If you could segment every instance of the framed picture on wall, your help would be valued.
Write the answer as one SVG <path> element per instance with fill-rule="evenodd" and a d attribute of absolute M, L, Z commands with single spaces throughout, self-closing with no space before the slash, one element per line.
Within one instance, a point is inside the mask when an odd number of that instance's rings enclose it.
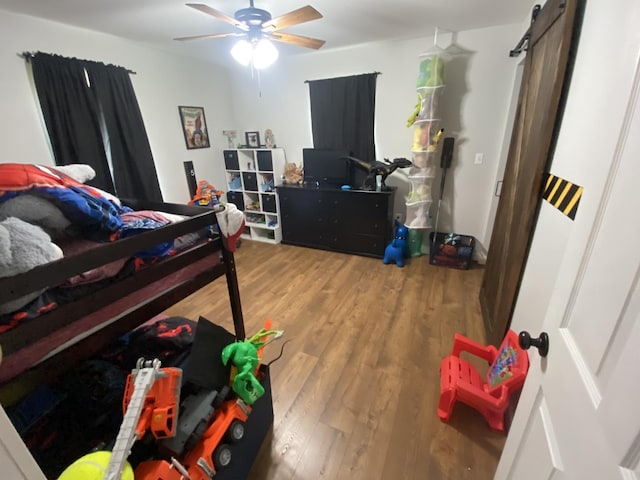
<path fill-rule="evenodd" d="M 260 146 L 260 141 L 259 132 L 255 131 L 251 132 L 245 132 L 245 136 L 246 144 L 249 148 L 259 148 Z"/>
<path fill-rule="evenodd" d="M 204 109 L 203 107 L 183 106 L 178 106 L 185 141 L 187 149 L 210 148 L 210 143 L 206 123 Z"/>

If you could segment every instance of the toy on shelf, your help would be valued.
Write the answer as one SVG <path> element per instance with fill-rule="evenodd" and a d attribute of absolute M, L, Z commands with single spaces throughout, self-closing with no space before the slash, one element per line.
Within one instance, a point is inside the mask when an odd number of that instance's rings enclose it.
<path fill-rule="evenodd" d="M 299 167 L 294 163 L 287 162 L 284 166 L 284 183 L 289 184 L 301 184 L 303 180 L 303 170 L 302 166 Z"/>
<path fill-rule="evenodd" d="M 212 207 L 219 204 L 219 199 L 224 193 L 223 191 L 219 191 L 205 180 L 200 180 L 197 186 L 196 193 L 192 199 L 188 203 L 189 205 L 204 206 Z"/>
<path fill-rule="evenodd" d="M 246 221 L 247 223 L 256 224 L 265 223 L 265 219 L 263 215 L 261 214 L 248 213 L 245 215 Z"/>
<path fill-rule="evenodd" d="M 231 190 L 241 190 L 242 188 L 241 178 L 239 173 L 234 173 L 229 174 L 229 180 L 228 182 L 230 191 Z"/>
<path fill-rule="evenodd" d="M 250 203 L 247 203 L 245 206 L 245 210 L 260 211 L 260 202 L 258 201 L 254 201 Z"/>
<path fill-rule="evenodd" d="M 262 178 L 262 182 L 260 185 L 262 191 L 265 192 L 271 192 L 273 191 L 275 187 L 274 182 L 274 178 L 272 173 L 264 173 L 266 174 L 261 174 Z"/>
<path fill-rule="evenodd" d="M 228 144 L 228 149 L 232 149 L 236 148 L 236 142 L 235 140 L 237 135 L 237 131 L 235 130 L 223 130 L 223 135 L 226 136 Z"/>
<path fill-rule="evenodd" d="M 266 129 L 265 132 L 265 146 L 268 148 L 275 148 L 276 146 L 275 141 L 275 137 L 271 129 Z"/>
<path fill-rule="evenodd" d="M 399 267 L 404 267 L 404 260 L 410 256 L 409 252 L 407 239 L 409 232 L 408 228 L 400 223 L 396 220 L 395 225 L 396 229 L 394 239 L 386 246 L 383 261 L 384 264 L 388 264 L 393 261 Z"/>
<path fill-rule="evenodd" d="M 376 161 L 365 161 L 351 156 L 347 156 L 346 159 L 356 166 L 366 171 L 367 175 L 360 188 L 363 190 L 376 190 L 376 176 L 381 176 L 381 188 L 385 189 L 386 185 L 385 182 L 387 177 L 397 169 L 410 167 L 412 163 L 411 161 L 405 158 L 395 158 L 392 162 L 385 158 L 384 162 Z"/>
<path fill-rule="evenodd" d="M 485 418 L 490 427 L 498 431 L 504 431 L 504 414 L 509 405 L 511 394 L 520 389 L 524 383 L 529 365 L 528 353 L 519 346 L 518 335 L 509 329 L 498 350 L 493 346 L 483 346 L 459 334 L 455 334 L 452 353 L 442 360 L 440 368 L 440 396 L 438 408 L 438 416 L 443 421 L 449 421 L 455 402 L 460 401 L 479 411 Z M 464 351 L 491 363 L 485 382 L 473 365 L 459 356 Z"/>

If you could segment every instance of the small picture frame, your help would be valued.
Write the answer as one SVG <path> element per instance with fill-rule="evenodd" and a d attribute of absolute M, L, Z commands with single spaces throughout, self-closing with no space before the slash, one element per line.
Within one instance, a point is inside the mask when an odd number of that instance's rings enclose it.
<path fill-rule="evenodd" d="M 250 131 L 252 132 L 245 132 L 245 139 L 247 147 L 252 148 L 259 148 L 260 146 L 260 139 L 259 132 L 255 131 Z"/>
<path fill-rule="evenodd" d="M 209 148 L 210 144 L 204 111 L 204 107 L 182 106 L 178 106 L 186 147 L 188 149 Z"/>

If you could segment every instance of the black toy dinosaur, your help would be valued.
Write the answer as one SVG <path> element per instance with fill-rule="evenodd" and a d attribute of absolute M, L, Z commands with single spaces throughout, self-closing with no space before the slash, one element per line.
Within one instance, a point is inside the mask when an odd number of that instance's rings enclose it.
<path fill-rule="evenodd" d="M 395 158 L 392 162 L 385 158 L 384 162 L 378 161 L 369 162 L 350 156 L 346 156 L 345 158 L 353 164 L 367 172 L 367 175 L 360 188 L 363 190 L 376 190 L 376 178 L 379 174 L 381 177 L 381 184 L 382 188 L 386 187 L 385 182 L 386 178 L 398 168 L 405 168 L 411 166 L 412 162 L 405 158 Z"/>

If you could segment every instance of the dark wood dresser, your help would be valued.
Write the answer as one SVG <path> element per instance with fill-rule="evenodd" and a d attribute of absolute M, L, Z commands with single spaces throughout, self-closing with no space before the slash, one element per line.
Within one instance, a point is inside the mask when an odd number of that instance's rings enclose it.
<path fill-rule="evenodd" d="M 282 235 L 282 243 L 382 258 L 387 244 L 391 239 L 393 234 L 392 223 L 395 188 L 389 188 L 384 191 L 343 190 L 338 187 L 328 186 L 285 185 L 277 187 L 281 211 Z"/>

